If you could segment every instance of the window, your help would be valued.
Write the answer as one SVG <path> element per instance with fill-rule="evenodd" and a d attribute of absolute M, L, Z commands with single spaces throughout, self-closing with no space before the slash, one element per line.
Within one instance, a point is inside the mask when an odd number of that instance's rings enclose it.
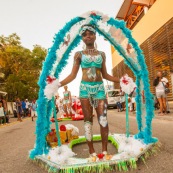
<path fill-rule="evenodd" d="M 108 93 L 108 97 L 116 97 L 119 93 L 119 91 L 109 91 Z"/>

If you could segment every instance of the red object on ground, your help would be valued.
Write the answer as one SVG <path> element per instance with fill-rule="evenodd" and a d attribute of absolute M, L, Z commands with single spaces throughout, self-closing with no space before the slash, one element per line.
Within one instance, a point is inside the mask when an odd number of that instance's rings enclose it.
<path fill-rule="evenodd" d="M 65 125 L 61 125 L 60 127 L 60 131 L 66 131 L 66 129 Z"/>
<path fill-rule="evenodd" d="M 103 159 L 104 155 L 103 153 L 99 153 L 101 154 L 97 154 L 97 156 L 99 159 Z"/>

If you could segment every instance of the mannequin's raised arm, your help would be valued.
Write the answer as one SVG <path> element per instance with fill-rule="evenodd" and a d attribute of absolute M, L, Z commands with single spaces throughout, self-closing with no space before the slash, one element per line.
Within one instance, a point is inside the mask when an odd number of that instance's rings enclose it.
<path fill-rule="evenodd" d="M 69 83 L 75 79 L 79 70 L 80 64 L 81 54 L 78 52 L 76 52 L 74 57 L 74 61 L 71 73 L 63 80 L 60 82 L 61 86 L 67 85 Z"/>

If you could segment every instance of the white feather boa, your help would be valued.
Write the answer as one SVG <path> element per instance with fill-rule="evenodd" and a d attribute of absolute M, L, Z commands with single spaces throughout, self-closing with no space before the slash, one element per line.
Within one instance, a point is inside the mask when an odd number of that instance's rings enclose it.
<path fill-rule="evenodd" d="M 115 137 L 119 144 L 118 150 L 118 154 L 114 155 L 111 160 L 123 159 L 134 158 L 138 157 L 147 147 L 148 146 L 141 141 L 143 140 L 138 140 L 136 139 L 132 136 L 131 135 L 128 139 L 125 135 L 116 135 L 118 134 L 114 135 L 114 139 Z"/>
<path fill-rule="evenodd" d="M 61 85 L 59 82 L 59 80 L 54 78 L 50 78 L 52 79 L 52 81 L 48 81 L 44 91 L 44 93 L 47 99 L 51 100 L 52 98 L 55 94 L 55 92 L 56 94 L 58 90 Z"/>

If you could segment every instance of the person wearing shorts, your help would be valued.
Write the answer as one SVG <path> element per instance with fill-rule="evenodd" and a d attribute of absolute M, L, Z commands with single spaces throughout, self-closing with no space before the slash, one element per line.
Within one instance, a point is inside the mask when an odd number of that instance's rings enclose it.
<path fill-rule="evenodd" d="M 165 87 L 169 87 L 169 84 L 167 78 L 166 78 L 162 76 L 162 72 L 160 70 L 157 74 L 157 77 L 155 79 L 153 84 L 155 87 L 156 96 L 159 102 L 160 108 L 160 110 L 159 115 L 163 115 L 163 110 L 166 115 L 167 113 L 166 99 L 167 95 L 165 93 Z"/>
<path fill-rule="evenodd" d="M 36 108 L 37 110 L 37 105 L 36 100 L 33 100 L 32 104 L 31 102 L 31 118 L 33 122 L 34 120 L 34 116 L 37 117 L 37 113 Z"/>
<path fill-rule="evenodd" d="M 17 113 L 18 119 L 16 120 L 22 122 L 21 118 L 22 112 L 22 104 L 19 98 L 17 98 L 16 103 Z"/>

